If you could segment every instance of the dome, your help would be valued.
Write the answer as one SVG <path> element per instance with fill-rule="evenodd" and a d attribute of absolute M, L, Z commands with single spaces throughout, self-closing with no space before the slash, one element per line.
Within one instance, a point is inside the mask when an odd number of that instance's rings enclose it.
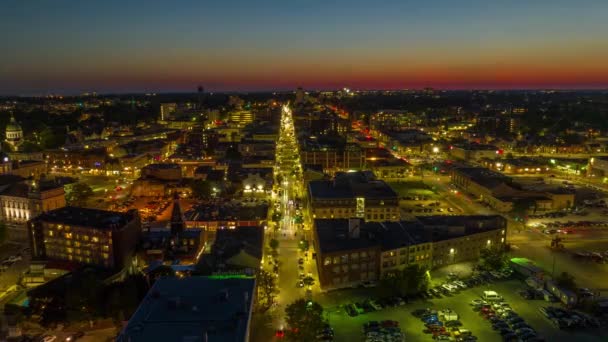
<path fill-rule="evenodd" d="M 7 125 L 5 131 L 8 132 L 22 132 L 22 128 L 21 127 L 15 120 L 13 116 L 12 115 L 10 121 Z"/>

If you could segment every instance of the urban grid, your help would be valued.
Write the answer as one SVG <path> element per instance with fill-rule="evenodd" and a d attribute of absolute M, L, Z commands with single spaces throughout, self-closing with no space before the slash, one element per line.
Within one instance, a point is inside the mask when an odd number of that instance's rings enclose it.
<path fill-rule="evenodd" d="M 601 1 L 482 2 L 478 1 L 280 2 L 231 0 L 226 2 L 138 2 L 8 1 L 0 12 L 0 141 L 0 342 L 152 342 L 477 341 L 481 342 L 608 341 L 608 4 Z"/>

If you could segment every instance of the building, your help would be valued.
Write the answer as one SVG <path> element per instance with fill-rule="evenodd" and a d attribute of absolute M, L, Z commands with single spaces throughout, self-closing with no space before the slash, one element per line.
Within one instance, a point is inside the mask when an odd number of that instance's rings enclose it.
<path fill-rule="evenodd" d="M 23 142 L 23 131 L 20 125 L 16 121 L 13 115 L 11 115 L 10 121 L 7 125 L 5 131 L 5 141 L 11 146 L 13 150 L 18 151 L 20 146 Z"/>
<path fill-rule="evenodd" d="M 175 277 L 166 277 L 156 281 L 116 340 L 118 342 L 177 341 L 196 341 L 217 342 L 230 341 L 246 342 L 250 340 L 250 331 L 252 310 L 255 292 L 255 279 L 246 277 L 225 278 L 203 277 L 190 277 L 182 279 Z"/>
<path fill-rule="evenodd" d="M 400 213 L 397 193 L 383 181 L 377 180 L 372 172 L 364 171 L 360 172 L 337 173 L 333 180 L 315 180 L 308 183 L 308 202 L 312 218 L 361 218 L 367 221 L 396 221 L 400 219 Z"/>
<path fill-rule="evenodd" d="M 449 151 L 450 156 L 456 159 L 462 160 L 473 161 L 478 161 L 482 159 L 496 159 L 502 156 L 503 153 L 504 152 L 497 147 L 493 145 L 480 144 L 474 143 L 467 144 L 457 145 L 450 146 Z"/>
<path fill-rule="evenodd" d="M 27 240 L 28 236 L 26 226 L 27 221 L 37 216 L 42 213 L 66 206 L 65 193 L 62 185 L 51 182 L 41 182 L 26 181 L 21 177 L 10 175 L 0 176 L 0 218 L 7 226 L 9 239 L 16 240 Z"/>
<path fill-rule="evenodd" d="M 235 123 L 242 127 L 243 127 L 254 122 L 255 118 L 255 114 L 250 111 L 246 110 L 237 110 L 229 113 L 229 116 L 228 121 Z"/>
<path fill-rule="evenodd" d="M 145 178 L 154 178 L 159 180 L 168 181 L 180 181 L 182 177 L 182 172 L 181 168 L 178 164 L 174 163 L 160 163 L 158 164 L 151 164 L 144 167 L 141 171 L 141 176 Z"/>
<path fill-rule="evenodd" d="M 360 170 L 364 168 L 365 164 L 365 152 L 358 144 L 347 144 L 343 147 L 337 146 L 306 146 L 300 150 L 300 160 L 303 165 L 321 165 L 321 166 L 325 172 L 332 173 L 337 171 Z"/>
<path fill-rule="evenodd" d="M 244 274 L 255 274 L 259 269 L 262 261 L 264 241 L 264 230 L 262 227 L 250 226 L 248 227 L 237 227 L 234 229 L 224 229 L 218 230 L 212 243 L 211 252 L 203 255 L 199 262 L 199 269 L 209 274 L 241 273 Z"/>
<path fill-rule="evenodd" d="M 125 213 L 107 211 L 94 209 L 73 207 L 63 207 L 42 214 L 28 222 L 28 227 L 33 258 L 70 261 L 79 263 L 99 266 L 111 269 L 121 269 L 129 265 L 141 235 L 141 222 L 137 210 L 131 210 Z"/>
<path fill-rule="evenodd" d="M 524 202 L 529 203 L 529 209 L 536 211 L 558 210 L 570 207 L 574 202 L 574 193 L 555 190 L 543 190 L 525 189 L 520 185 L 516 183 L 509 177 L 488 169 L 479 167 L 458 167 L 451 170 L 451 180 L 453 184 L 500 212 L 509 212 L 515 209 L 513 203 Z"/>
<path fill-rule="evenodd" d="M 490 247 L 502 248 L 505 244 L 507 224 L 503 216 L 435 216 L 417 217 L 415 221 L 375 222 L 365 222 L 359 219 L 318 219 L 314 221 L 314 237 L 313 241 L 318 268 L 320 285 L 323 290 L 355 286 L 364 281 L 375 281 L 414 264 L 430 269 L 450 264 L 479 258 L 481 250 Z"/>
<path fill-rule="evenodd" d="M 170 118 L 173 113 L 176 112 L 177 108 L 177 104 L 175 103 L 161 103 L 160 106 L 160 121 L 164 121 Z"/>

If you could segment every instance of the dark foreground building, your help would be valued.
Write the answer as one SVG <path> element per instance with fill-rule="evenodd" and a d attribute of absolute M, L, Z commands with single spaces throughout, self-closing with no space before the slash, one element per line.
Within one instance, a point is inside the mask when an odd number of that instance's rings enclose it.
<path fill-rule="evenodd" d="M 226 341 L 237 342 L 249 341 L 252 309 L 252 304 L 254 300 L 255 279 L 244 277 L 237 278 L 191 277 L 186 278 L 166 277 L 156 281 L 131 318 L 126 326 L 115 341 L 120 342 L 181 341 L 222 342 Z"/>

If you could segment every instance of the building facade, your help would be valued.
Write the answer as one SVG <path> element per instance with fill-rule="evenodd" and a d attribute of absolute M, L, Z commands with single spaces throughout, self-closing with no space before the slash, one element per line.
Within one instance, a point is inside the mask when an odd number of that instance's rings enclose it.
<path fill-rule="evenodd" d="M 65 207 L 44 213 L 28 222 L 28 227 L 33 258 L 70 261 L 76 263 L 94 265 L 110 269 L 121 269 L 129 265 L 141 236 L 141 222 L 137 210 L 133 210 L 123 213 L 85 208 L 71 207 Z"/>
<path fill-rule="evenodd" d="M 367 221 L 395 221 L 400 219 L 400 212 L 397 194 L 384 181 L 376 180 L 372 172 L 354 172 L 352 173 L 338 173 L 332 181 L 322 180 L 315 180 L 308 183 L 308 200 L 311 217 L 320 219 L 325 218 L 329 219 L 336 218 L 361 218 Z"/>

